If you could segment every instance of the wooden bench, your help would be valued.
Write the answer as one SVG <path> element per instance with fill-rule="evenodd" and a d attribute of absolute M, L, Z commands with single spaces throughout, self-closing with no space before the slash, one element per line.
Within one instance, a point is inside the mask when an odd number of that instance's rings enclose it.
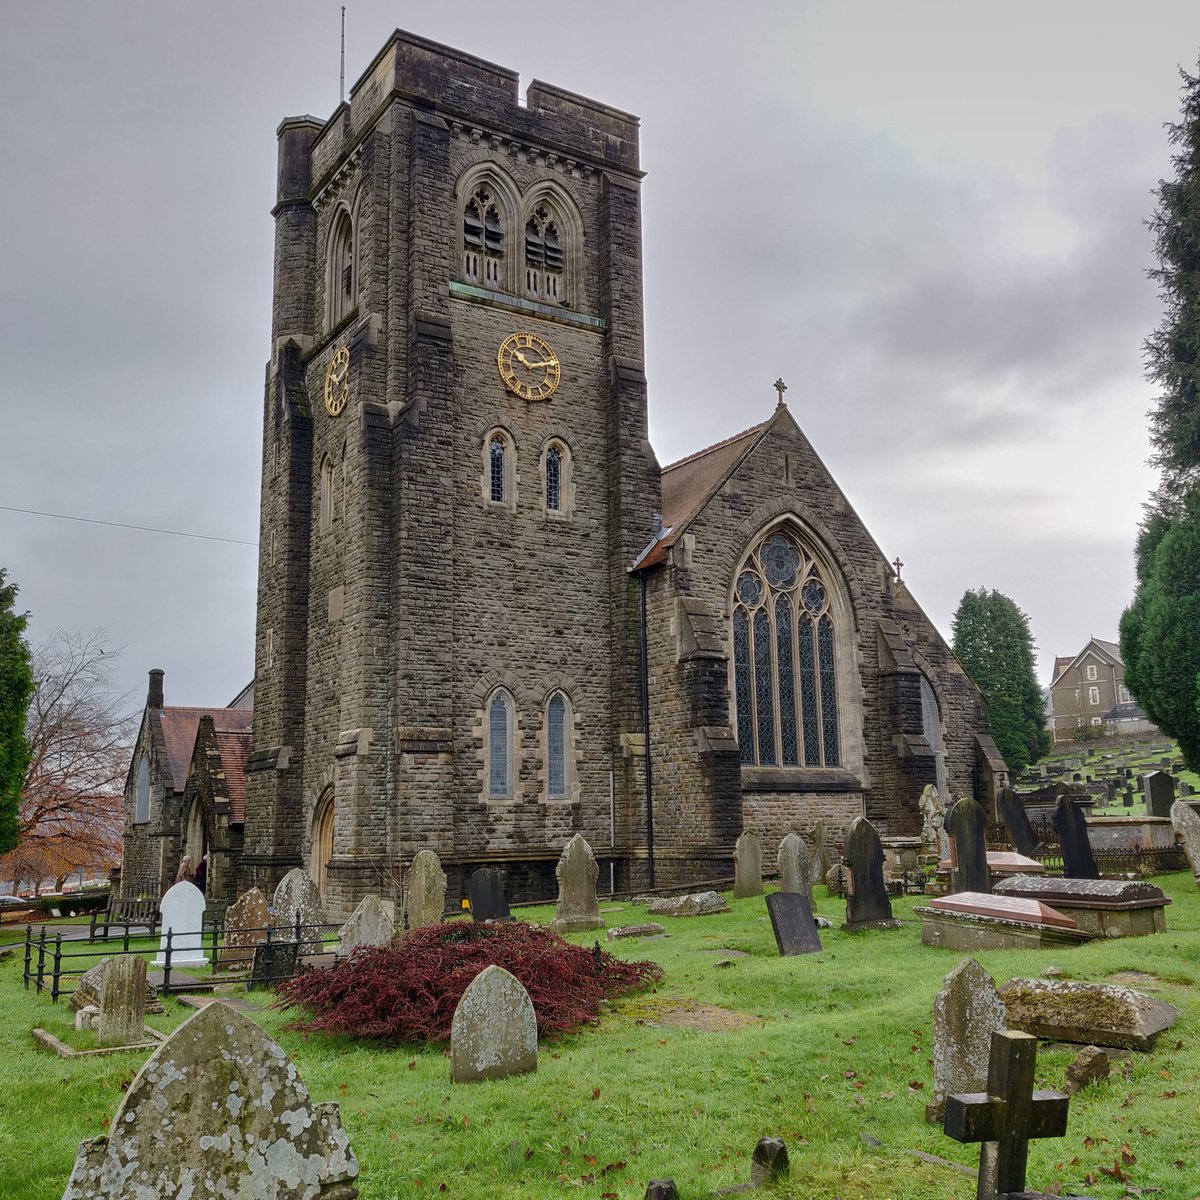
<path fill-rule="evenodd" d="M 110 926 L 114 926 L 128 933 L 130 926 L 146 926 L 152 935 L 156 933 L 161 919 L 158 899 L 112 898 L 107 908 L 101 912 L 93 913 L 89 925 L 89 938 L 93 940 L 98 936 L 108 938 Z"/>

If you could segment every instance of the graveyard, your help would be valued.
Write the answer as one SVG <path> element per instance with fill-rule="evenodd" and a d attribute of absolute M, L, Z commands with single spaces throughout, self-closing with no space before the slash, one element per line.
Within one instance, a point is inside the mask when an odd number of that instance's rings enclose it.
<path fill-rule="evenodd" d="M 846 901 L 814 888 L 815 912 L 833 925 L 819 929 L 820 951 L 781 957 L 763 895 L 725 896 L 729 911 L 678 917 L 649 914 L 644 903 L 600 901 L 600 915 L 608 929 L 656 922 L 665 934 L 608 940 L 603 929 L 566 933 L 567 941 L 631 960 L 652 960 L 664 973 L 658 985 L 606 1004 L 597 1025 L 538 1043 L 535 1072 L 455 1084 L 447 1044 L 388 1044 L 288 1029 L 299 1014 L 271 1008 L 271 993 L 224 988 L 250 1020 L 283 1048 L 316 1104 L 335 1101 L 360 1172 L 356 1182 L 364 1200 L 430 1195 L 538 1198 L 568 1195 L 640 1198 L 651 1179 L 673 1178 L 684 1200 L 747 1183 L 752 1150 L 762 1136 L 784 1140 L 791 1172 L 768 1192 L 779 1196 L 950 1200 L 974 1195 L 979 1146 L 958 1143 L 924 1118 L 933 1088 L 932 1012 L 939 987 L 965 955 L 920 943 L 919 896 L 892 896 L 892 926 L 845 931 Z M 1200 1168 L 1193 1151 L 1195 1114 L 1200 1095 L 1200 1050 L 1193 1033 L 1200 1015 L 1200 895 L 1189 871 L 1151 879 L 1170 897 L 1166 932 L 1039 950 L 983 950 L 971 955 L 997 983 L 1050 976 L 1130 986 L 1179 1010 L 1178 1020 L 1145 1052 L 1114 1053 L 1110 1074 L 1071 1096 L 1067 1134 L 1029 1143 L 1029 1186 L 1108 1199 L 1141 1193 L 1191 1198 L 1200 1192 Z M 0 1177 L 13 1200 L 62 1194 L 80 1141 L 101 1135 L 150 1049 L 62 1059 L 33 1043 L 35 1025 L 79 1048 L 88 1035 L 74 1030 L 70 1005 L 23 987 L 20 947 L 0 963 L 0 1086 L 5 1097 L 0 1135 Z M 1042 1041 L 1034 1069 L 1036 1088 L 1060 1089 L 1079 1048 Z M 161 1014 L 146 1014 L 146 1026 L 167 1034 L 195 1012 L 170 995 Z M 556 910 L 550 905 L 514 909 L 521 922 L 550 925 Z M 143 939 L 132 946 L 155 952 L 159 940 Z M 210 965 L 188 969 L 203 979 Z"/>

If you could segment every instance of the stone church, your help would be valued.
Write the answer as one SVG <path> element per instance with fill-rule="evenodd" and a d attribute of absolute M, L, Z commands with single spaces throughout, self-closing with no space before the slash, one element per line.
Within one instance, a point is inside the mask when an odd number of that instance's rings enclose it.
<path fill-rule="evenodd" d="M 535 80 L 520 104 L 516 72 L 398 30 L 330 118 L 290 117 L 279 126 L 272 341 L 266 381 L 252 749 L 245 763 L 243 827 L 225 877 L 267 889 L 296 864 L 313 873 L 333 913 L 347 913 L 364 893 L 398 894 L 414 853 L 434 849 L 450 876 L 452 897 L 479 865 L 501 866 L 511 898 L 553 897 L 555 864 L 566 841 L 580 831 L 601 860 L 601 883 L 620 890 L 727 876 L 735 838 L 746 827 L 772 841 L 823 820 L 834 841 L 863 812 L 892 840 L 919 835 L 918 798 L 926 784 L 989 801 L 1004 778 L 981 697 L 829 474 L 782 400 L 767 421 L 664 469 L 648 443 L 643 341 L 639 120 L 627 113 Z"/>

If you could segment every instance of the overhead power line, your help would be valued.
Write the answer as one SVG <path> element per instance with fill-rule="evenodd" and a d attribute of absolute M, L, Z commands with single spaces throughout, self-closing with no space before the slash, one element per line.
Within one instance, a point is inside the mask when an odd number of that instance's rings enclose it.
<path fill-rule="evenodd" d="M 147 532 L 193 539 L 257 547 L 258 542 L 196 533 L 111 521 L 66 514 L 55 513 L 12 506 L 0 505 L 0 511 L 5 511 L 69 521 L 99 525 L 128 530 Z"/>

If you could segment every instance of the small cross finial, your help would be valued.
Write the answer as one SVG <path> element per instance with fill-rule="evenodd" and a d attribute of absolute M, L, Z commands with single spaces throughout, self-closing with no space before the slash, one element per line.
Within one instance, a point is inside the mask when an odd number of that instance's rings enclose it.
<path fill-rule="evenodd" d="M 781 376 L 775 382 L 773 386 L 777 392 L 777 406 L 784 406 L 784 400 L 783 396 L 788 387 Z"/>
<path fill-rule="evenodd" d="M 891 565 L 893 566 L 895 573 L 895 578 L 897 582 L 901 582 L 901 570 L 904 565 L 898 556 Z"/>

